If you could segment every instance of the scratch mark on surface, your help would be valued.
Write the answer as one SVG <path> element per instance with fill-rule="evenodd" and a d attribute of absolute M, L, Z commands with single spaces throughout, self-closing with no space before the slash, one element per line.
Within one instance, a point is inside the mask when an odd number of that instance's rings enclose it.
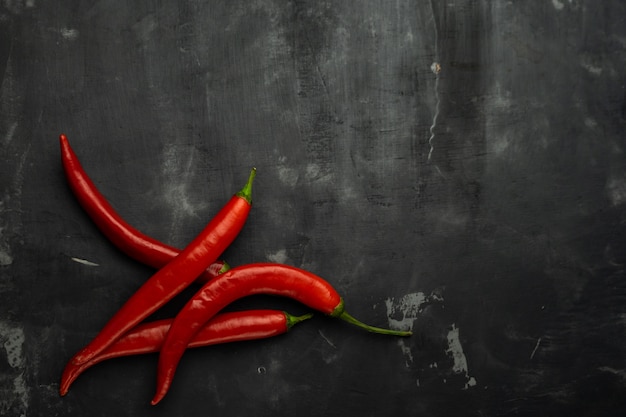
<path fill-rule="evenodd" d="M 325 335 L 324 334 L 321 330 L 318 330 L 318 332 L 323 339 L 332 347 L 336 349 L 336 345 Z"/>
<path fill-rule="evenodd" d="M 96 267 L 100 265 L 99 264 L 83 259 L 75 257 L 71 257 L 71 260 L 78 263 L 88 266 Z"/>
<path fill-rule="evenodd" d="M 435 137 L 435 129 L 437 125 L 437 120 L 439 115 L 440 101 L 439 93 L 438 92 L 439 77 L 437 74 L 434 89 L 436 98 L 435 111 L 432 124 L 429 129 L 430 135 L 428 142 L 430 147 L 428 155 L 427 160 L 430 161 L 434 150 L 434 146 L 433 144 Z"/>
<path fill-rule="evenodd" d="M 435 109 L 432 123 L 429 130 L 430 132 L 430 136 L 428 142 L 430 147 L 427 159 L 430 162 L 434 148 L 435 130 L 437 126 L 437 122 L 439 115 L 440 104 L 439 85 L 439 74 L 441 70 L 441 66 L 438 62 L 439 50 L 438 44 L 439 40 L 439 36 L 435 11 L 434 0 L 430 0 L 430 5 L 433 17 L 434 33 L 435 37 L 434 42 L 434 53 L 436 61 L 431 65 L 431 69 L 435 75 L 435 83 L 434 87 L 435 101 Z"/>
<path fill-rule="evenodd" d="M 603 366 L 598 368 L 599 371 L 606 372 L 616 375 L 622 378 L 622 379 L 626 380 L 626 370 L 622 369 L 621 370 L 606 366 Z"/>
<path fill-rule="evenodd" d="M 316 71 L 321 83 L 324 90 L 324 92 L 327 98 L 330 100 L 330 96 L 326 81 L 320 69 L 319 65 L 316 66 Z"/>
<path fill-rule="evenodd" d="M 531 351 L 530 360 L 532 360 L 533 359 L 539 347 L 542 340 L 542 338 L 538 338 L 538 339 L 534 348 L 532 352 Z"/>

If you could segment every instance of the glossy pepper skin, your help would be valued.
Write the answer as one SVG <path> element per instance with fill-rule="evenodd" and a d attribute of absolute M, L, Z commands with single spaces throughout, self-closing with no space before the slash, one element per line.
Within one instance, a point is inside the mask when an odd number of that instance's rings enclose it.
<path fill-rule="evenodd" d="M 127 255 L 145 264 L 156 268 L 160 268 L 173 259 L 180 251 L 140 232 L 125 221 L 114 209 L 100 192 L 87 174 L 72 148 L 66 135 L 61 134 L 59 138 L 60 143 L 62 163 L 67 180 L 72 191 L 81 205 L 103 234 L 118 248 Z M 231 268 L 224 261 L 219 260 L 209 266 L 198 278 L 200 284 Z"/>
<path fill-rule="evenodd" d="M 411 332 L 397 331 L 373 327 L 360 322 L 345 312 L 343 300 L 336 290 L 326 281 L 313 273 L 291 266 L 272 263 L 259 263 L 235 267 L 205 284 L 188 302 L 177 315 L 172 323 L 161 348 L 158 365 L 156 393 L 151 403 L 155 405 L 165 396 L 172 382 L 176 368 L 189 342 L 204 324 L 230 303 L 243 297 L 255 294 L 268 294 L 289 297 L 313 309 L 328 315 L 339 318 L 372 332 L 400 336 L 409 336 Z"/>
<path fill-rule="evenodd" d="M 253 169 L 247 182 L 243 189 L 232 197 L 191 243 L 140 287 L 106 324 L 91 342 L 71 359 L 68 366 L 78 366 L 91 360 L 111 345 L 120 337 L 154 312 L 191 284 L 234 240 L 242 229 L 249 214 L 251 206 L 252 183 L 256 173 Z"/>
<path fill-rule="evenodd" d="M 247 310 L 218 314 L 204 325 L 188 344 L 187 348 L 201 347 L 219 344 L 268 338 L 283 334 L 290 330 L 294 325 L 312 317 L 312 313 L 299 316 L 294 316 L 284 311 L 272 310 Z M 158 352 L 172 323 L 173 319 L 165 319 L 142 324 L 137 326 L 92 360 L 78 367 L 71 368 L 63 375 L 60 390 L 62 396 L 66 395 L 71 384 L 87 369 L 105 360 L 126 356 Z"/>

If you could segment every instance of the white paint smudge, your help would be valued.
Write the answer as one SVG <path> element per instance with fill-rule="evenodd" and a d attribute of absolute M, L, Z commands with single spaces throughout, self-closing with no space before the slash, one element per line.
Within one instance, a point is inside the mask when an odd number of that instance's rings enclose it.
<path fill-rule="evenodd" d="M 565 9 L 565 2 L 560 0 L 552 0 L 552 4 L 556 10 L 563 10 L 564 7 Z M 571 6 L 574 0 L 567 0 L 567 1 L 570 5 Z"/>
<path fill-rule="evenodd" d="M 326 364 L 328 365 L 334 362 L 338 359 L 339 355 L 335 353 L 334 353 L 330 355 L 325 355 L 323 359 Z"/>
<path fill-rule="evenodd" d="M 609 198 L 613 205 L 616 206 L 626 203 L 626 178 L 619 178 L 613 177 L 608 180 L 606 187 L 606 189 Z"/>
<path fill-rule="evenodd" d="M 308 179 L 316 179 L 320 174 L 320 167 L 316 164 L 311 163 L 307 165 L 306 170 L 306 175 Z"/>
<path fill-rule="evenodd" d="M 19 368 L 23 366 L 22 348 L 25 338 L 23 330 L 20 328 L 14 328 L 10 327 L 5 324 L 0 324 L 0 336 L 5 340 L 3 345 L 6 352 L 7 360 L 8 364 L 13 368 Z"/>
<path fill-rule="evenodd" d="M 468 368 L 467 361 L 465 356 L 460 342 L 459 333 L 459 329 L 453 324 L 451 329 L 448 333 L 447 337 L 448 345 L 448 349 L 446 353 L 451 355 L 454 361 L 453 370 L 456 373 L 467 372 Z"/>
<path fill-rule="evenodd" d="M 426 296 L 422 291 L 415 293 L 410 293 L 405 295 L 399 299 L 389 298 L 385 301 L 389 326 L 391 329 L 400 330 L 412 330 L 420 312 L 423 304 L 427 302 L 431 297 Z M 413 357 L 410 346 L 404 338 L 398 338 L 397 342 L 406 359 L 406 366 L 409 367 L 413 362 Z"/>
<path fill-rule="evenodd" d="M 163 155 L 162 176 L 164 179 L 159 185 L 162 189 L 160 194 L 168 205 L 173 210 L 172 219 L 169 235 L 169 241 L 181 243 L 185 240 L 178 234 L 185 228 L 181 227 L 184 220 L 190 217 L 196 217 L 198 212 L 206 209 L 207 204 L 203 202 L 196 202 L 189 193 L 189 189 L 192 179 L 195 175 L 195 155 L 193 149 L 174 143 L 166 145 Z M 194 193 L 194 196 L 200 194 Z"/>
<path fill-rule="evenodd" d="M 588 128 L 593 129 L 597 127 L 598 125 L 597 121 L 590 117 L 587 117 L 584 119 L 584 123 Z"/>
<path fill-rule="evenodd" d="M 493 153 L 497 155 L 503 154 L 510 146 L 512 141 L 507 132 L 495 138 L 490 145 Z"/>
<path fill-rule="evenodd" d="M 13 260 L 13 258 L 10 252 L 10 248 L 0 242 L 0 266 L 7 266 L 12 264 Z"/>
<path fill-rule="evenodd" d="M 71 260 L 78 263 L 88 266 L 91 266 L 96 267 L 100 265 L 98 264 L 81 258 L 71 257 Z"/>
<path fill-rule="evenodd" d="M 558 0 L 552 0 L 552 3 L 555 9 L 558 10 L 562 10 L 564 7 L 564 3 Z"/>
<path fill-rule="evenodd" d="M 25 335 L 23 329 L 18 327 L 13 326 L 5 322 L 0 322 L 0 341 L 6 353 L 6 359 L 8 364 L 13 371 L 7 372 L 0 375 L 0 410 L 6 411 L 11 410 L 15 411 L 17 415 L 25 416 L 29 405 L 30 392 L 24 377 L 25 363 L 23 353 L 23 348 L 25 340 Z"/>
<path fill-rule="evenodd" d="M 151 39 L 154 31 L 158 25 L 155 17 L 153 14 L 149 14 L 133 25 L 133 29 L 137 38 L 141 43 L 143 45 L 147 44 Z"/>
<path fill-rule="evenodd" d="M 582 67 L 592 74 L 598 76 L 602 74 L 603 70 L 602 68 L 591 64 L 586 62 L 582 62 L 584 63 L 581 63 Z"/>
<path fill-rule="evenodd" d="M 422 292 L 408 294 L 397 300 L 389 298 L 385 301 L 389 325 L 392 329 L 403 330 L 412 330 L 414 322 L 416 321 L 422 305 L 427 301 L 428 297 Z"/>
<path fill-rule="evenodd" d="M 286 163 L 286 157 L 279 157 L 278 174 L 279 180 L 284 184 L 291 187 L 295 187 L 296 184 L 299 178 L 298 170 L 288 166 Z"/>
<path fill-rule="evenodd" d="M 59 32 L 61 36 L 65 39 L 69 41 L 73 41 L 77 39 L 78 39 L 79 33 L 80 32 L 76 29 L 68 28 L 61 28 Z"/>
<path fill-rule="evenodd" d="M 4 233 L 5 228 L 0 225 L 0 266 L 7 266 L 13 263 L 13 258 L 10 246 L 8 242 L 8 239 L 4 237 Z M 3 213 L 4 202 L 0 200 L 0 213 Z"/>
<path fill-rule="evenodd" d="M 274 253 L 270 253 L 266 254 L 267 259 L 272 262 L 284 264 L 288 259 L 288 257 L 286 249 L 280 249 Z"/>
<path fill-rule="evenodd" d="M 452 371 L 457 374 L 463 374 L 468 379 L 465 385 L 465 389 L 476 385 L 476 381 L 474 377 L 470 377 L 468 371 L 468 364 L 460 340 L 459 328 L 454 324 L 453 324 L 447 335 L 448 348 L 445 353 L 452 356 L 453 362 Z"/>
<path fill-rule="evenodd" d="M 431 71 L 436 75 L 440 73 L 441 69 L 441 65 L 437 62 L 433 62 L 430 67 Z"/>

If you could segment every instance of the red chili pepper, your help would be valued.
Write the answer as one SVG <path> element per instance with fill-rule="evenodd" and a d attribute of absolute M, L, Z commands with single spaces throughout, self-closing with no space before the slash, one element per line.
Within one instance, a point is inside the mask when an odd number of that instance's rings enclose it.
<path fill-rule="evenodd" d="M 116 246 L 125 253 L 140 262 L 158 269 L 162 267 L 178 255 L 179 250 L 164 244 L 142 233 L 130 225 L 119 215 L 98 190 L 83 168 L 77 156 L 71 147 L 65 134 L 59 136 L 60 142 L 63 167 L 70 187 L 81 205 L 104 235 Z M 201 284 L 230 269 L 229 265 L 224 261 L 220 260 L 209 266 L 198 278 Z"/>
<path fill-rule="evenodd" d="M 250 310 L 218 314 L 205 324 L 189 343 L 187 348 L 193 348 L 225 343 L 260 339 L 276 336 L 287 332 L 296 324 L 312 317 L 312 314 L 294 316 L 284 311 L 270 310 Z M 132 330 L 92 360 L 77 367 L 70 368 L 63 374 L 59 391 L 62 396 L 66 395 L 71 384 L 87 369 L 105 360 L 126 356 L 158 352 L 173 320 L 165 319 L 138 325 Z"/>
<path fill-rule="evenodd" d="M 172 382 L 177 365 L 189 342 L 201 327 L 222 309 L 235 300 L 253 294 L 269 294 L 289 297 L 325 314 L 339 318 L 372 332 L 400 336 L 409 336 L 412 332 L 383 329 L 367 325 L 350 316 L 344 309 L 344 303 L 338 292 L 326 281 L 313 273 L 294 267 L 280 264 L 262 263 L 235 267 L 205 284 L 188 302 L 177 315 L 171 325 L 161 349 L 158 363 L 157 388 L 152 404 L 156 404 L 164 397 Z"/>
<path fill-rule="evenodd" d="M 68 366 L 78 366 L 91 360 L 107 348 L 126 332 L 146 318 L 192 283 L 234 240 L 242 228 L 248 216 L 251 205 L 252 183 L 256 173 L 256 169 L 252 169 L 248 180 L 244 188 L 232 197 L 203 230 L 181 253 L 157 272 L 134 293 L 131 297 L 109 321 L 95 338 L 72 358 Z"/>

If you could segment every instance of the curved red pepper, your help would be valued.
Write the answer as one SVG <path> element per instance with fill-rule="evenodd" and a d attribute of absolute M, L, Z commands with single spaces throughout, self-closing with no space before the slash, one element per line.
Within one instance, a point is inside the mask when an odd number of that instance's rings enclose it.
<path fill-rule="evenodd" d="M 187 348 L 203 347 L 218 344 L 267 338 L 279 335 L 288 332 L 295 324 L 310 318 L 312 314 L 294 316 L 284 311 L 270 310 L 249 310 L 218 314 L 204 325 L 188 344 Z M 158 352 L 172 323 L 173 319 L 165 319 L 143 324 L 137 326 L 100 354 L 90 361 L 79 366 L 67 369 L 62 378 L 60 392 L 62 396 L 66 395 L 71 384 L 87 369 L 105 360 L 126 356 Z"/>
<path fill-rule="evenodd" d="M 178 249 L 164 244 L 142 233 L 127 223 L 114 209 L 99 191 L 82 166 L 77 156 L 71 147 L 65 134 L 59 136 L 61 150 L 62 164 L 70 187 L 81 205 L 103 234 L 117 247 L 131 257 L 145 264 L 156 268 L 160 268 L 173 259 L 179 253 Z M 198 278 L 201 283 L 209 280 L 231 268 L 226 263 L 220 260 L 210 265 Z"/>
<path fill-rule="evenodd" d="M 373 327 L 360 322 L 345 312 L 343 300 L 334 288 L 326 281 L 313 273 L 287 265 L 268 263 L 261 263 L 236 267 L 208 282 L 193 296 L 177 315 L 171 325 L 161 349 L 158 362 L 157 389 L 151 404 L 157 404 L 166 394 L 172 382 L 176 368 L 189 342 L 203 325 L 222 309 L 235 300 L 253 294 L 268 294 L 289 297 L 325 314 L 339 318 L 372 332 L 400 336 L 411 336 L 411 331 L 398 331 Z"/>
<path fill-rule="evenodd" d="M 252 169 L 247 183 L 243 189 L 231 198 L 203 230 L 183 251 L 156 273 L 134 293 L 131 297 L 105 325 L 98 335 L 84 348 L 71 359 L 68 366 L 78 366 L 91 360 L 115 342 L 119 337 L 146 318 L 192 283 L 234 240 L 244 225 L 250 211 L 252 183 L 256 173 L 256 169 Z"/>

